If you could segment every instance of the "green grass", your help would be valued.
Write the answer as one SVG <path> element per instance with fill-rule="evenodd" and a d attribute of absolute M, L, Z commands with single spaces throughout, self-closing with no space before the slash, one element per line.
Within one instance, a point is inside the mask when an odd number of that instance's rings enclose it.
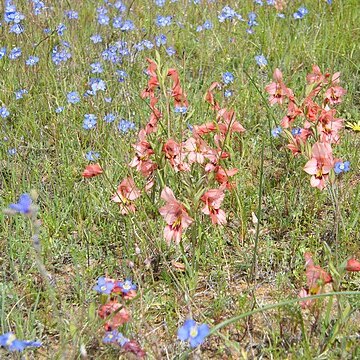
<path fill-rule="evenodd" d="M 35 190 L 39 207 L 41 254 L 46 269 L 56 282 L 50 286 L 37 269 L 30 219 L 0 213 L 0 334 L 13 330 L 19 339 L 40 339 L 44 344 L 38 351 L 26 350 L 28 358 L 81 359 L 80 348 L 85 348 L 90 359 L 118 359 L 121 350 L 101 343 L 103 322 L 96 313 L 100 298 L 92 289 L 98 277 L 105 275 L 115 278 L 131 277 L 138 286 L 138 297 L 128 304 L 133 320 L 121 329 L 127 337 L 136 339 L 146 351 L 150 359 L 175 359 L 189 355 L 188 347 L 176 339 L 177 329 L 189 315 L 213 327 L 236 316 L 245 317 L 214 332 L 204 345 L 190 356 L 201 351 L 200 358 L 328 358 L 359 358 L 358 332 L 360 297 L 356 294 L 322 299 L 317 315 L 303 310 L 293 300 L 305 285 L 304 252 L 312 251 L 315 263 L 330 271 L 335 280 L 334 291 L 359 291 L 359 274 L 335 274 L 342 263 L 351 256 L 359 257 L 359 159 L 360 139 L 358 133 L 343 129 L 340 144 L 334 147 L 335 156 L 351 162 L 351 171 L 336 180 L 334 200 L 328 190 L 321 191 L 310 187 L 310 178 L 303 170 L 305 158 L 292 156 L 281 139 L 270 138 L 269 132 L 284 116 L 283 108 L 267 106 L 264 88 L 271 80 L 275 67 L 282 69 L 285 82 L 301 100 L 305 93 L 305 77 L 315 62 L 325 72 L 341 71 L 341 84 L 348 92 L 337 110 L 337 117 L 359 122 L 359 83 L 360 33 L 357 0 L 337 1 L 330 7 L 323 1 L 293 1 L 284 11 L 286 19 L 279 19 L 273 6 L 255 7 L 252 1 L 228 1 L 244 17 L 256 8 L 258 25 L 253 35 L 245 33 L 246 23 L 219 23 L 217 15 L 225 3 L 190 5 L 186 0 L 149 11 L 148 2 L 134 1 L 128 15 L 142 31 L 123 33 L 96 24 L 96 4 L 92 1 L 74 2 L 74 9 L 79 11 L 79 21 L 63 19 L 63 11 L 70 7 L 64 2 L 55 3 L 51 16 L 33 17 L 27 1 L 16 2 L 20 11 L 26 14 L 26 32 L 18 36 L 9 33 L 4 26 L 0 28 L 0 47 L 21 46 L 23 54 L 20 60 L 0 59 L 0 107 L 6 105 L 12 116 L 1 120 L 0 163 L 0 207 L 5 208 L 23 193 Z M 229 223 L 223 227 L 214 227 L 205 215 L 191 208 L 196 224 L 186 230 L 181 246 L 167 246 L 163 237 L 164 222 L 157 209 L 165 204 L 159 197 L 164 184 L 169 186 L 180 201 L 195 206 L 196 193 L 208 185 L 198 166 L 190 173 L 175 173 L 161 154 L 161 146 L 167 139 L 166 123 L 152 138 L 161 168 L 156 174 L 157 183 L 149 194 L 137 200 L 137 213 L 124 216 L 110 199 L 122 179 L 131 175 L 139 187 L 145 185 L 141 176 L 127 166 L 134 154 L 131 144 L 136 143 L 137 131 L 123 135 L 117 131 L 116 124 L 106 124 L 102 119 L 106 113 L 113 112 L 135 123 L 138 130 L 146 124 L 151 112 L 147 101 L 139 96 L 148 82 L 142 71 L 147 67 L 146 58 L 157 59 L 155 50 L 141 51 L 117 66 L 103 61 L 105 72 L 98 75 L 90 73 L 90 63 L 100 60 L 104 44 L 92 44 L 88 38 L 96 32 L 101 33 L 108 43 L 122 39 L 132 44 L 163 32 L 178 54 L 168 57 L 163 46 L 158 53 L 162 70 L 176 68 L 189 101 L 191 115 L 184 121 L 171 112 L 172 136 L 177 142 L 190 135 L 185 123 L 200 124 L 214 120 L 214 114 L 203 98 L 212 81 L 220 81 L 225 70 L 235 73 L 234 96 L 225 100 L 220 91 L 215 97 L 226 106 L 235 110 L 237 119 L 247 129 L 243 135 L 235 134 L 226 149 L 232 156 L 225 164 L 227 168 L 238 167 L 234 191 L 227 192 L 223 206 Z M 77 90 L 82 96 L 91 77 L 100 77 L 107 82 L 107 91 L 73 106 L 66 103 L 66 92 Z M 106 175 L 84 180 L 80 175 L 88 163 L 83 156 L 89 150 L 99 150 Z M 57 69 L 51 61 L 51 50 L 62 39 L 71 42 L 72 60 Z M 154 23 L 157 14 L 174 15 L 176 19 L 169 28 L 157 29 Z M 85 113 L 95 113 L 98 119 L 97 128 L 87 131 L 81 127 Z M 55 28 L 62 21 L 69 27 L 61 39 L 56 34 L 45 36 L 43 27 Z M 291 14 L 304 3 L 310 12 L 304 19 L 295 21 Z M 34 68 L 25 67 L 26 55 L 38 55 L 41 62 Z M 214 28 L 197 34 L 195 26 L 212 19 Z M 261 53 L 268 59 L 268 66 L 260 70 L 253 58 Z M 129 75 L 124 84 L 117 81 L 117 69 L 124 69 Z M 30 93 L 15 102 L 14 91 L 25 87 Z M 159 106 L 166 115 L 166 102 L 173 99 L 162 97 Z M 252 213 L 261 215 L 258 230 L 252 219 Z M 266 310 L 266 306 L 287 301 L 286 305 Z M 256 272 L 253 271 L 253 255 L 256 241 Z M 67 106 L 61 114 L 54 113 L 57 106 Z M 184 271 L 177 270 L 173 262 L 184 264 Z M 9 156 L 8 148 L 16 148 L 16 155 Z M 171 90 L 170 82 L 166 80 L 164 91 Z M 110 105 L 103 100 L 110 95 L 113 99 Z M 5 350 L 0 349 L 0 358 L 8 356 Z"/>

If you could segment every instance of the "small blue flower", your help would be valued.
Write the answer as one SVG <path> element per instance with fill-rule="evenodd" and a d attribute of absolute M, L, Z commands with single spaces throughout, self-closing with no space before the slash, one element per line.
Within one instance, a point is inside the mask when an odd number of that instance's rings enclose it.
<path fill-rule="evenodd" d="M 132 282 L 130 279 L 127 279 L 123 282 L 116 282 L 116 286 L 120 288 L 123 294 L 127 294 L 132 290 L 136 290 L 137 288 L 138 287 L 134 284 Z"/>
<path fill-rule="evenodd" d="M 25 214 L 29 214 L 31 211 L 32 199 L 29 194 L 25 193 L 21 195 L 17 203 L 10 204 L 9 207 L 11 209 L 18 213 Z"/>
<path fill-rule="evenodd" d="M 165 27 L 171 25 L 172 21 L 172 16 L 164 16 L 158 15 L 155 21 L 156 25 L 160 27 Z"/>
<path fill-rule="evenodd" d="M 67 29 L 66 25 L 61 23 L 62 24 L 59 24 L 56 30 L 58 35 L 61 36 L 63 35 L 65 30 Z"/>
<path fill-rule="evenodd" d="M 159 7 L 163 7 L 165 5 L 166 1 L 167 0 L 155 0 L 155 4 Z"/>
<path fill-rule="evenodd" d="M 277 127 L 271 130 L 272 137 L 273 136 L 275 138 L 279 137 L 282 132 L 282 128 L 281 127 Z"/>
<path fill-rule="evenodd" d="M 60 113 L 64 110 L 64 107 L 59 107 L 55 109 L 55 113 L 59 114 Z"/>
<path fill-rule="evenodd" d="M 339 161 L 337 162 L 336 162 L 334 166 L 334 170 L 336 174 L 339 174 L 343 172 L 347 172 L 350 171 L 350 162 L 348 161 L 343 162 Z"/>
<path fill-rule="evenodd" d="M 85 158 L 89 161 L 96 161 L 100 158 L 100 154 L 97 152 L 91 150 L 86 153 Z"/>
<path fill-rule="evenodd" d="M 79 17 L 78 12 L 73 10 L 68 10 L 64 12 L 68 19 L 73 19 L 77 20 Z"/>
<path fill-rule="evenodd" d="M 102 90 L 100 91 L 105 91 L 106 89 L 106 82 L 99 78 L 92 78 L 89 80 L 89 84 L 93 93 L 93 95 L 95 95 L 97 91 Z"/>
<path fill-rule="evenodd" d="M 104 121 L 108 123 L 112 123 L 116 118 L 116 114 L 115 116 L 113 113 L 109 113 L 105 115 L 103 119 Z"/>
<path fill-rule="evenodd" d="M 174 109 L 174 111 L 175 113 L 184 114 L 187 112 L 187 107 L 185 106 L 176 106 Z"/>
<path fill-rule="evenodd" d="M 231 97 L 233 95 L 233 91 L 229 89 L 226 89 L 224 92 L 224 97 L 227 98 Z"/>
<path fill-rule="evenodd" d="M 169 46 L 171 47 L 166 48 L 166 53 L 170 56 L 174 56 L 172 55 L 176 54 L 176 49 L 175 51 L 174 47 Z"/>
<path fill-rule="evenodd" d="M 100 62 L 97 62 L 90 64 L 91 69 L 92 68 L 91 72 L 94 73 L 102 73 L 103 71 L 102 64 Z"/>
<path fill-rule="evenodd" d="M 23 25 L 19 24 L 13 24 L 10 28 L 9 32 L 12 33 L 16 33 L 14 34 L 18 35 L 24 32 L 24 30 L 25 30 Z"/>
<path fill-rule="evenodd" d="M 225 72 L 222 77 L 223 81 L 225 84 L 229 84 L 233 82 L 234 80 L 234 75 L 230 72 Z"/>
<path fill-rule="evenodd" d="M 102 38 L 101 35 L 97 34 L 95 34 L 91 36 L 90 39 L 94 44 L 100 43 L 102 42 Z"/>
<path fill-rule="evenodd" d="M 32 66 L 36 65 L 39 61 L 39 57 L 35 56 L 29 56 L 29 57 L 26 61 L 26 65 L 28 66 Z"/>
<path fill-rule="evenodd" d="M 117 70 L 116 72 L 118 75 L 119 76 L 118 81 L 120 82 L 124 82 L 125 80 L 128 76 L 129 75 L 125 72 L 127 71 L 121 70 Z"/>
<path fill-rule="evenodd" d="M 67 93 L 67 99 L 68 103 L 75 104 L 79 102 L 80 102 L 80 97 L 78 93 L 79 92 L 74 91 Z"/>
<path fill-rule="evenodd" d="M 9 351 L 17 351 L 22 352 L 25 348 L 30 347 L 39 347 L 43 344 L 42 343 L 38 341 L 32 341 L 20 340 L 16 339 L 16 336 L 11 332 L 0 335 L 0 346 L 8 348 Z"/>
<path fill-rule="evenodd" d="M 194 348 L 202 344 L 207 336 L 209 335 L 210 330 L 208 325 L 206 324 L 197 325 L 195 321 L 191 319 L 187 319 L 189 320 L 186 320 L 183 326 L 178 329 L 178 338 L 182 341 L 189 341 L 191 347 Z"/>
<path fill-rule="evenodd" d="M 157 47 L 160 47 L 161 45 L 165 45 L 167 41 L 167 39 L 166 35 L 162 34 L 159 34 L 161 35 L 155 37 L 155 43 Z"/>
<path fill-rule="evenodd" d="M 124 119 L 121 119 L 118 125 L 118 130 L 123 133 L 127 133 L 130 130 L 134 130 L 135 128 L 135 123 L 132 122 Z"/>
<path fill-rule="evenodd" d="M 0 60 L 5 56 L 7 51 L 6 47 L 2 47 L 1 49 L 0 47 Z"/>
<path fill-rule="evenodd" d="M 293 128 L 291 131 L 292 135 L 295 136 L 300 136 L 302 131 L 302 129 L 300 128 Z"/>
<path fill-rule="evenodd" d="M 20 89 L 16 91 L 15 92 L 15 96 L 16 100 L 22 99 L 24 94 L 28 94 L 28 91 L 25 89 Z"/>
<path fill-rule="evenodd" d="M 10 113 L 6 107 L 4 106 L 0 108 L 0 117 L 4 118 L 4 119 L 8 117 L 10 114 Z"/>
<path fill-rule="evenodd" d="M 8 55 L 9 59 L 11 60 L 15 60 L 19 58 L 21 56 L 22 52 L 20 48 L 19 48 L 16 47 L 12 49 Z"/>
<path fill-rule="evenodd" d="M 300 7 L 293 15 L 294 19 L 303 19 L 306 14 L 308 14 L 308 12 L 307 8 L 303 7 Z"/>
<path fill-rule="evenodd" d="M 10 156 L 14 156 L 16 153 L 17 152 L 15 148 L 10 148 L 12 149 L 8 149 L 8 151 L 7 151 Z"/>
<path fill-rule="evenodd" d="M 264 67 L 268 64 L 267 60 L 264 55 L 260 54 L 262 55 L 259 55 L 255 56 L 255 60 L 258 66 L 263 67 Z"/>
<path fill-rule="evenodd" d="M 107 281 L 105 277 L 100 277 L 98 280 L 97 285 L 93 287 L 93 290 L 97 291 L 98 293 L 105 294 L 109 295 L 113 289 L 114 287 L 114 283 L 110 281 Z"/>
<path fill-rule="evenodd" d="M 123 334 L 118 332 L 118 330 L 112 330 L 114 331 L 106 332 L 104 337 L 103 338 L 103 343 L 115 343 L 121 346 L 124 346 L 126 343 L 130 341 L 127 337 L 126 339 Z"/>
<path fill-rule="evenodd" d="M 95 127 L 97 122 L 97 119 L 95 115 L 93 114 L 85 114 L 84 116 L 83 127 L 85 130 L 89 130 Z"/>

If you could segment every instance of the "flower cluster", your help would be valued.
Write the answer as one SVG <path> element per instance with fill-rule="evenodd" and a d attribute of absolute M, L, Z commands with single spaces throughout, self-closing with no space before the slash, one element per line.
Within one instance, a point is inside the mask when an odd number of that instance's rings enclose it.
<path fill-rule="evenodd" d="M 126 352 L 131 352 L 141 359 L 145 357 L 146 353 L 135 340 L 131 340 L 125 337 L 118 329 L 121 325 L 131 322 L 131 315 L 124 303 L 119 302 L 119 300 L 130 300 L 135 299 L 137 286 L 129 279 L 125 279 L 124 281 L 115 280 L 111 278 L 104 277 L 100 277 L 93 289 L 106 297 L 106 302 L 101 304 L 98 310 L 98 316 L 106 321 L 104 325 L 105 333 L 102 341 L 107 344 L 111 344 L 119 346 Z"/>
<path fill-rule="evenodd" d="M 313 65 L 312 73 L 308 74 L 306 79 L 309 91 L 302 101 L 297 100 L 292 90 L 285 85 L 281 71 L 276 69 L 273 76 L 274 81 L 265 88 L 269 95 L 269 101 L 271 105 L 277 104 L 281 106 L 287 103 L 287 112 L 281 121 L 280 126 L 272 130 L 273 136 L 278 137 L 282 132 L 289 141 L 287 147 L 295 156 L 302 155 L 309 158 L 303 170 L 311 176 L 310 185 L 322 190 L 330 180 L 331 171 L 339 174 L 350 170 L 350 163 L 334 157 L 332 146 L 340 143 L 340 131 L 344 126 L 344 120 L 336 117 L 336 111 L 334 107 L 341 102 L 346 92 L 340 85 L 340 73 L 338 72 L 332 75 L 328 73 L 323 74 L 317 65 Z"/>

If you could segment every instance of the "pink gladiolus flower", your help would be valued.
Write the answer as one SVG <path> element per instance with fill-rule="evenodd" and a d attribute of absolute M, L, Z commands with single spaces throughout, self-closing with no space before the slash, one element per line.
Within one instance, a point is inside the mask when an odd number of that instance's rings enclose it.
<path fill-rule="evenodd" d="M 269 99 L 270 105 L 273 105 L 277 103 L 282 104 L 285 98 L 285 97 L 289 95 L 289 90 L 284 84 L 282 80 L 282 74 L 281 72 L 277 67 L 274 72 L 273 77 L 275 81 L 266 86 L 265 89 L 269 94 L 270 95 Z"/>
<path fill-rule="evenodd" d="M 307 309 L 311 307 L 314 302 L 314 299 L 306 300 L 306 298 L 310 296 L 307 291 L 307 290 L 303 288 L 299 293 L 299 298 L 303 298 L 305 300 L 301 301 L 300 300 L 300 305 L 302 309 Z"/>
<path fill-rule="evenodd" d="M 352 258 L 348 260 L 345 268 L 346 270 L 352 272 L 356 272 L 360 271 L 360 262 L 354 258 Z"/>
<path fill-rule="evenodd" d="M 342 102 L 342 96 L 343 96 L 348 92 L 340 86 L 338 85 L 340 82 L 340 72 L 336 72 L 332 77 L 332 85 L 325 93 L 325 101 L 326 103 L 330 103 L 330 105 L 334 105 L 338 104 Z"/>
<path fill-rule="evenodd" d="M 312 150 L 312 157 L 306 164 L 303 170 L 312 176 L 310 182 L 312 187 L 316 187 L 322 190 L 325 186 L 325 182 L 331 169 L 332 169 L 334 164 L 334 160 L 332 154 L 332 150 L 330 144 L 326 143 L 320 143 L 318 142 L 313 145 Z"/>
<path fill-rule="evenodd" d="M 189 165 L 195 162 L 196 162 L 200 164 L 204 163 L 206 157 L 211 156 L 209 157 L 214 157 L 213 150 L 208 146 L 204 140 L 203 140 L 198 136 L 194 135 L 194 137 L 191 137 L 185 141 L 183 147 L 188 156 Z"/>
<path fill-rule="evenodd" d="M 218 189 L 211 189 L 204 193 L 204 194 L 200 199 L 206 204 L 202 210 L 203 213 L 210 216 L 212 224 L 216 224 L 223 225 L 227 223 L 226 219 L 226 215 L 224 211 L 220 207 L 223 201 L 225 196 L 224 192 L 225 186 L 222 186 Z"/>
<path fill-rule="evenodd" d="M 149 177 L 157 167 L 157 165 L 149 159 L 154 152 L 151 147 L 150 143 L 146 141 L 146 134 L 144 129 L 141 129 L 138 136 L 139 140 L 138 143 L 132 145 L 135 150 L 135 156 L 129 164 L 130 167 L 136 167 L 137 171 L 141 172 L 144 177 Z"/>
<path fill-rule="evenodd" d="M 309 293 L 312 295 L 318 294 L 323 286 L 324 285 L 332 282 L 332 278 L 330 274 L 329 274 L 323 269 L 319 266 L 314 264 L 311 253 L 306 252 L 304 255 L 306 263 L 305 262 L 306 271 L 307 285 L 309 289 Z"/>
<path fill-rule="evenodd" d="M 127 177 L 119 185 L 116 193 L 112 196 L 111 200 L 119 204 L 120 209 L 122 215 L 126 214 L 130 212 L 135 212 L 135 205 L 131 202 L 136 199 L 140 196 L 140 191 L 136 187 L 134 181 L 131 177 Z"/>
<path fill-rule="evenodd" d="M 162 191 L 161 198 L 166 201 L 166 205 L 160 208 L 159 211 L 163 217 L 167 225 L 164 230 L 164 237 L 168 245 L 170 245 L 171 240 L 174 240 L 176 244 L 180 243 L 183 230 L 187 228 L 193 221 L 193 220 L 188 214 L 185 208 L 175 197 L 171 189 L 166 186 Z"/>

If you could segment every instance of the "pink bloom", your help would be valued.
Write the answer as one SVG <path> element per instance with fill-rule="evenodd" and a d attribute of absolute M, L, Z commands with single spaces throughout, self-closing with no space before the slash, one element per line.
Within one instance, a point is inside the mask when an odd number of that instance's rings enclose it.
<path fill-rule="evenodd" d="M 205 157 L 209 156 L 213 156 L 213 152 L 211 148 L 207 145 L 205 141 L 203 140 L 198 136 L 194 135 L 194 137 L 191 137 L 185 141 L 183 147 L 186 152 L 188 156 L 189 165 L 195 162 L 196 162 L 200 164 L 203 164 L 205 160 Z"/>
<path fill-rule="evenodd" d="M 356 272 L 360 271 L 360 262 L 354 258 L 352 258 L 348 260 L 345 268 L 346 270 L 352 272 Z"/>
<path fill-rule="evenodd" d="M 87 165 L 85 169 L 82 174 L 83 177 L 90 178 L 99 175 L 103 173 L 103 171 L 99 164 L 97 163 L 95 164 Z"/>
<path fill-rule="evenodd" d="M 112 196 L 111 200 L 119 204 L 120 209 L 122 214 L 126 214 L 130 212 L 135 212 L 135 205 L 131 202 L 136 199 L 140 196 L 140 191 L 136 187 L 134 181 L 131 177 L 127 177 L 119 185 L 116 193 Z"/>
<path fill-rule="evenodd" d="M 299 298 L 302 298 L 306 300 L 301 301 L 300 300 L 300 305 L 302 309 L 307 309 L 311 307 L 314 302 L 314 299 L 307 300 L 305 299 L 310 296 L 307 291 L 307 290 L 303 288 L 299 293 Z"/>
<path fill-rule="evenodd" d="M 282 75 L 281 71 L 277 68 L 274 72 L 273 77 L 275 81 L 265 87 L 265 91 L 269 93 L 270 97 L 269 98 L 270 105 L 273 105 L 277 103 L 282 104 L 284 100 L 285 97 L 289 95 L 289 90 L 284 84 L 282 80 Z"/>
<path fill-rule="evenodd" d="M 185 229 L 194 221 L 188 214 L 185 208 L 175 197 L 171 189 L 166 186 L 162 191 L 161 198 L 166 201 L 166 205 L 159 209 L 160 214 L 162 215 L 167 225 L 164 230 L 164 236 L 167 243 L 169 246 L 172 239 L 174 240 L 176 244 L 180 244 L 183 229 Z"/>
<path fill-rule="evenodd" d="M 205 96 L 205 101 L 207 101 L 211 106 L 213 110 L 217 111 L 221 108 L 220 107 L 217 101 L 215 100 L 213 92 L 215 89 L 219 89 L 221 88 L 221 84 L 217 82 L 213 82 L 209 88 Z"/>
<path fill-rule="evenodd" d="M 302 111 L 299 108 L 295 103 L 294 101 L 289 101 L 287 115 L 283 118 L 281 122 L 281 126 L 285 128 L 288 128 L 290 124 L 292 124 L 295 120 L 297 116 L 302 115 Z"/>
<path fill-rule="evenodd" d="M 312 295 L 318 294 L 323 286 L 324 285 L 332 282 L 332 278 L 330 274 L 329 274 L 323 269 L 319 266 L 314 264 L 311 253 L 306 252 L 304 255 L 306 263 L 305 262 L 306 271 L 307 285 L 309 289 L 309 293 Z"/>
<path fill-rule="evenodd" d="M 175 107 L 179 106 L 183 106 L 188 107 L 188 103 L 187 99 L 186 94 L 182 89 L 180 85 L 180 82 L 178 73 L 176 69 L 169 69 L 167 75 L 171 77 L 173 81 L 173 85 L 171 95 L 174 99 Z"/>
<path fill-rule="evenodd" d="M 220 208 L 221 204 L 223 201 L 225 196 L 224 191 L 225 187 L 222 186 L 218 189 L 211 189 L 204 193 L 204 194 L 200 199 L 206 204 L 202 210 L 203 213 L 210 216 L 212 223 L 215 224 L 223 225 L 227 223 L 226 218 L 225 212 Z"/>
<path fill-rule="evenodd" d="M 332 85 L 325 93 L 325 103 L 330 103 L 330 105 L 334 105 L 338 104 L 342 102 L 342 96 L 344 96 L 345 95 L 347 91 L 337 84 L 341 83 L 340 82 L 340 72 L 336 72 L 332 77 L 332 81 L 331 85 Z"/>
<path fill-rule="evenodd" d="M 151 147 L 150 143 L 146 141 L 146 134 L 144 129 L 141 129 L 138 136 L 139 140 L 138 143 L 132 145 L 135 150 L 135 156 L 129 164 L 130 167 L 136 167 L 137 171 L 141 172 L 144 177 L 149 177 L 157 167 L 157 165 L 149 159 L 154 152 Z"/>
<path fill-rule="evenodd" d="M 215 170 L 215 180 L 218 181 L 221 185 L 225 185 L 226 188 L 230 190 L 231 189 L 235 186 L 234 185 L 233 183 L 230 183 L 229 178 L 230 177 L 234 176 L 238 171 L 238 169 L 236 168 L 228 169 L 226 170 L 224 169 L 220 166 L 218 166 Z"/>
<path fill-rule="evenodd" d="M 332 150 L 330 144 L 326 143 L 320 143 L 318 142 L 313 145 L 312 150 L 312 158 L 305 164 L 304 171 L 311 175 L 312 175 L 310 183 L 311 183 L 311 186 L 319 188 L 321 191 L 325 186 L 325 181 L 327 180 L 329 172 L 333 167 L 334 160 L 332 154 Z"/>

